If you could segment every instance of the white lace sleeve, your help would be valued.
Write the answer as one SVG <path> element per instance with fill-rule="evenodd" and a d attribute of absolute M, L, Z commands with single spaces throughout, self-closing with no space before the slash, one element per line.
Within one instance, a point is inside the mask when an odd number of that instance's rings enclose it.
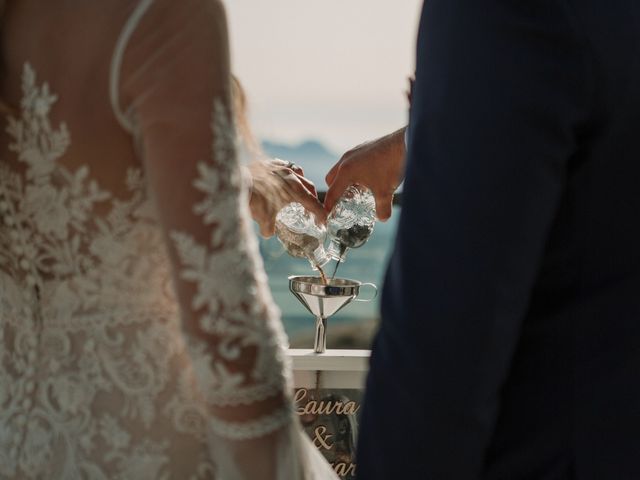
<path fill-rule="evenodd" d="M 175 267 L 175 282 L 186 331 L 191 341 L 191 352 L 199 374 L 200 385 L 212 409 L 212 427 L 225 436 L 248 438 L 263 435 L 282 426 L 288 417 L 288 401 L 281 400 L 276 408 L 265 404 L 265 411 L 257 411 L 255 417 L 234 421 L 233 409 L 282 396 L 289 386 L 285 375 L 283 348 L 285 341 L 268 289 L 251 226 L 243 184 L 236 156 L 236 134 L 232 118 L 225 32 L 220 29 L 222 11 L 216 3 L 202 0 L 197 14 L 187 14 L 188 7 L 173 8 L 163 1 L 152 6 L 131 39 L 126 56 L 135 61 L 145 28 L 150 22 L 165 27 L 164 37 L 156 30 L 152 41 L 158 42 L 147 61 L 127 68 L 125 59 L 122 73 L 123 96 L 134 116 L 134 123 L 141 136 L 145 167 Z M 170 13 L 183 16 L 180 22 L 166 18 Z"/>
<path fill-rule="evenodd" d="M 300 433 L 291 406 L 289 369 L 285 354 L 286 339 L 268 288 L 248 210 L 247 196 L 236 157 L 236 137 L 231 109 L 227 37 L 224 14 L 219 3 L 211 0 L 159 0 L 152 3 L 132 33 L 118 68 L 119 95 L 115 102 L 131 115 L 132 129 L 138 132 L 145 168 L 174 267 L 174 282 L 182 313 L 183 323 L 200 388 L 208 407 L 213 456 L 225 473 L 222 478 L 246 478 L 259 479 L 334 478 L 330 472 L 319 478 L 307 473 L 309 462 L 317 462 L 320 471 L 329 472 Z M 247 462 L 246 453 L 264 462 Z"/>
<path fill-rule="evenodd" d="M 216 99 L 212 105 L 211 138 L 211 160 L 196 162 L 197 174 L 190 178 L 191 186 L 201 197 L 192 207 L 191 212 L 200 222 L 187 228 L 169 223 L 167 227 L 176 259 L 177 282 L 186 284 L 179 288 L 188 294 L 180 296 L 184 316 L 193 337 L 201 340 L 192 344 L 192 352 L 198 368 L 201 385 L 211 406 L 228 407 L 250 405 L 282 393 L 287 387 L 284 365 L 283 347 L 285 343 L 267 288 L 254 237 L 251 230 L 246 202 L 235 154 L 235 133 L 224 100 Z M 250 438 L 262 435 L 280 427 L 289 417 L 286 405 L 269 415 L 247 422 L 235 422 L 213 417 L 211 424 L 222 435 L 235 438 Z M 179 192 L 180 184 L 176 182 L 173 187 Z M 167 195 L 159 190 L 157 195 Z M 159 200 L 161 206 L 165 200 Z"/>
<path fill-rule="evenodd" d="M 268 287 L 248 209 L 248 197 L 236 156 L 236 134 L 232 120 L 227 36 L 224 12 L 219 2 L 211 0 L 155 0 L 133 32 L 122 61 L 117 102 L 128 112 L 144 159 L 145 168 L 173 263 L 175 289 L 181 307 L 184 329 L 201 392 L 208 409 L 211 452 L 222 479 L 257 480 L 335 479 L 334 473 L 301 430 L 292 408 L 290 372 L 285 353 L 286 339 Z"/>

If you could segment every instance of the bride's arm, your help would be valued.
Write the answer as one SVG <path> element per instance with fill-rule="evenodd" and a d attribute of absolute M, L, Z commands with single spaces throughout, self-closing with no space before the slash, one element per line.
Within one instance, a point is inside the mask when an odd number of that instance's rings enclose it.
<path fill-rule="evenodd" d="M 290 385 L 284 347 L 286 340 L 268 288 L 247 206 L 247 196 L 236 157 L 236 136 L 231 108 L 228 42 L 224 11 L 220 3 L 212 0 L 162 0 L 154 3 L 144 15 L 131 38 L 124 56 L 120 78 L 121 102 L 132 111 L 133 126 L 143 158 L 151 193 L 155 198 L 161 225 L 165 232 L 174 269 L 175 285 L 193 361 L 209 412 L 209 428 L 218 441 L 213 446 L 225 455 L 216 462 L 231 470 L 229 478 L 278 479 L 278 458 L 292 428 Z M 255 461 L 236 461 L 248 453 Z"/>

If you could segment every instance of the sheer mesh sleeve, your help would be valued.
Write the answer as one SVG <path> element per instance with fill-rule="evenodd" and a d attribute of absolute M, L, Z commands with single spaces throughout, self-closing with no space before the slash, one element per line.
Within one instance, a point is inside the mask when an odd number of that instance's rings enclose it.
<path fill-rule="evenodd" d="M 139 18 L 135 29 L 125 28 L 115 78 L 118 83 L 115 99 L 123 125 L 135 134 L 174 267 L 175 284 L 191 355 L 209 412 L 210 431 L 220 441 L 213 447 L 225 452 L 223 463 L 231 462 L 238 475 L 227 478 L 249 478 L 252 465 L 239 465 L 233 460 L 248 449 L 265 457 L 260 472 L 250 478 L 276 478 L 276 450 L 292 440 L 291 429 L 294 422 L 289 394 L 290 384 L 284 348 L 286 340 L 268 289 L 248 211 L 247 200 L 236 156 L 236 135 L 232 120 L 227 36 L 223 10 L 218 2 L 209 0 L 143 2 L 131 18 Z"/>

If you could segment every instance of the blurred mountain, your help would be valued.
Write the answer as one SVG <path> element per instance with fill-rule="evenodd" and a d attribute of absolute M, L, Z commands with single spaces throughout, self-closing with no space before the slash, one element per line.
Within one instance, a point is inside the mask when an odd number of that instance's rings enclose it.
<path fill-rule="evenodd" d="M 295 161 L 302 160 L 327 161 L 337 161 L 337 155 L 329 150 L 324 144 L 316 140 L 308 140 L 295 145 L 280 143 L 268 140 L 262 141 L 262 147 L 269 156 Z"/>
<path fill-rule="evenodd" d="M 294 162 L 303 168 L 306 177 L 313 181 L 320 190 L 326 188 L 324 178 L 326 174 L 338 160 L 339 156 L 322 143 L 316 140 L 309 140 L 296 144 L 288 144 L 267 140 L 263 140 L 262 145 L 263 149 L 268 156 L 275 157 Z"/>

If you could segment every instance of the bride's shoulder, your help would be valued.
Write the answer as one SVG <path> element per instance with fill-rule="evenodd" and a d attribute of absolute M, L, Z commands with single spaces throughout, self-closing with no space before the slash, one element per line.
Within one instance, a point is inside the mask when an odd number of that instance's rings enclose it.
<path fill-rule="evenodd" d="M 149 3 L 149 16 L 158 20 L 162 20 L 171 24 L 186 18 L 198 19 L 205 21 L 219 20 L 225 17 L 225 8 L 223 0 L 139 0 L 139 3 Z"/>
<path fill-rule="evenodd" d="M 174 89 L 185 91 L 188 85 L 194 89 L 210 80 L 225 78 L 229 71 L 228 36 L 224 6 L 220 0 L 140 0 L 123 31 L 117 49 L 120 55 L 113 56 L 118 59 L 121 91 L 125 97 L 132 99 L 151 98 L 149 92 L 168 92 Z M 198 78 L 200 82 L 188 82 L 194 78 Z"/>
<path fill-rule="evenodd" d="M 169 42 L 173 44 L 184 42 L 219 40 L 220 34 L 226 35 L 226 14 L 223 0 L 136 0 L 129 20 L 137 23 L 135 37 L 148 40 L 140 42 L 141 45 L 156 43 Z"/>

